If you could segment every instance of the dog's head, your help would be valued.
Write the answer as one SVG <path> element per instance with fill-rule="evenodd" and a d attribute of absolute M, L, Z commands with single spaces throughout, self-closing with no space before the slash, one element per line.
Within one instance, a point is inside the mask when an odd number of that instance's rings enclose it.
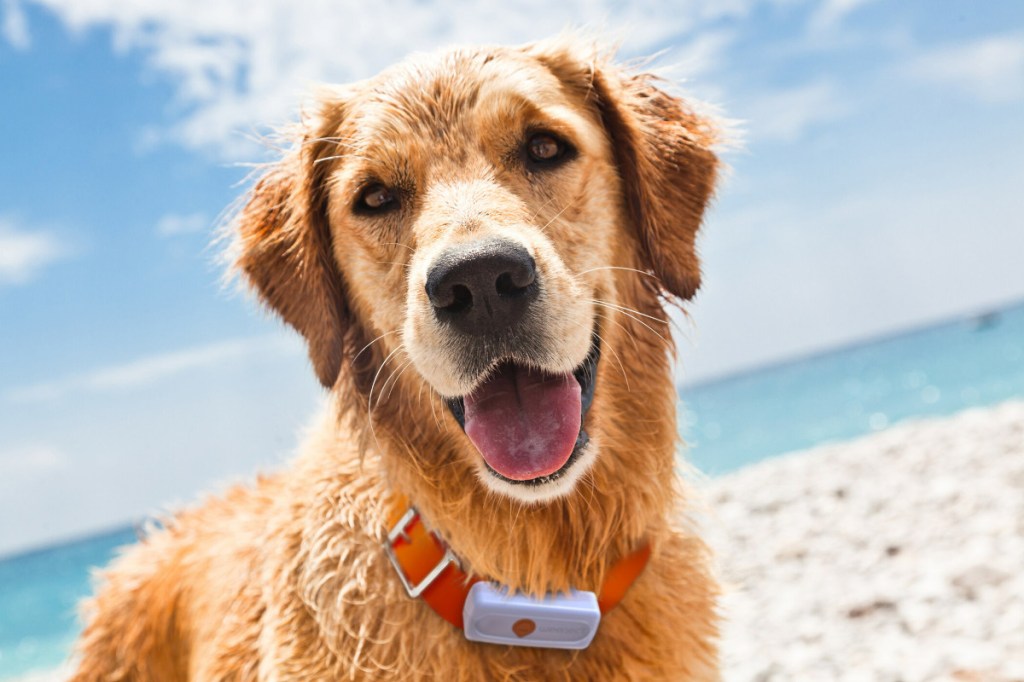
<path fill-rule="evenodd" d="M 558 41 L 519 48 L 482 48 L 414 58 L 370 80 L 321 94 L 319 110 L 306 122 L 296 148 L 259 180 L 237 220 L 238 265 L 266 302 L 306 338 L 315 371 L 325 387 L 340 387 L 339 376 L 355 377 L 345 387 L 359 392 L 370 413 L 381 402 L 405 401 L 423 424 L 392 424 L 390 429 L 408 432 L 458 422 L 447 437 L 460 440 L 455 449 L 487 488 L 524 500 L 545 500 L 566 494 L 600 455 L 588 435 L 591 404 L 616 400 L 600 387 L 599 360 L 633 327 L 665 324 L 656 295 L 690 298 L 700 283 L 694 240 L 715 179 L 714 129 L 681 101 L 657 88 L 650 76 L 630 74 L 572 41 Z M 618 343 L 617 368 L 649 361 L 643 355 L 629 359 L 629 342 Z"/>

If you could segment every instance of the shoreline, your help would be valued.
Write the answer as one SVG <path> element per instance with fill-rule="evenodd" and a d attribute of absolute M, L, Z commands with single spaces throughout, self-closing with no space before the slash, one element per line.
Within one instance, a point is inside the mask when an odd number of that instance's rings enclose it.
<path fill-rule="evenodd" d="M 909 420 L 859 438 L 772 457 L 724 475 L 698 480 L 700 529 L 712 547 L 727 591 L 722 603 L 722 679 L 729 681 L 850 680 L 891 681 L 1024 682 L 1024 462 L 1024 400 L 1012 400 L 992 407 L 973 408 L 945 417 Z M 62 666 L 5 678 L 17 682 L 56 682 L 71 672 Z"/>

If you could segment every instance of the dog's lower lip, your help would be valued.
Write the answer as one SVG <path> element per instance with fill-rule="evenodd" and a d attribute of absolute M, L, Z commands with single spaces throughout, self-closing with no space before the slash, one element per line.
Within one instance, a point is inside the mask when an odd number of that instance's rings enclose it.
<path fill-rule="evenodd" d="M 581 391 L 581 411 L 580 430 L 572 451 L 565 463 L 557 470 L 549 474 L 532 479 L 520 480 L 511 479 L 496 471 L 485 462 L 484 464 L 490 474 L 507 483 L 519 485 L 542 485 L 560 478 L 579 458 L 589 441 L 585 428 L 584 420 L 592 404 L 596 379 L 596 367 L 600 357 L 600 337 L 595 333 L 592 339 L 591 349 L 583 362 L 572 374 L 580 385 Z M 463 396 L 445 400 L 449 409 L 461 427 L 465 430 L 465 402 Z"/>

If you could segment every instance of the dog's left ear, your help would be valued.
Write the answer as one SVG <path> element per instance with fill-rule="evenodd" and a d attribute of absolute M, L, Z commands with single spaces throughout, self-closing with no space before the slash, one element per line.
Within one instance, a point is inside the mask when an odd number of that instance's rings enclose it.
<path fill-rule="evenodd" d="M 331 249 L 331 237 L 326 212 L 325 164 L 315 163 L 330 142 L 308 125 L 292 150 L 266 172 L 255 184 L 244 207 L 235 219 L 236 267 L 259 294 L 262 301 L 305 337 L 311 361 L 318 378 L 325 387 L 331 388 L 338 377 L 344 355 L 345 338 L 350 316 L 343 290 L 343 282 Z"/>
<path fill-rule="evenodd" d="M 713 121 L 697 114 L 681 99 L 671 95 L 656 86 L 657 79 L 649 74 L 635 74 L 610 64 L 591 47 L 557 41 L 533 46 L 533 54 L 564 82 L 580 92 L 597 107 L 614 149 L 615 158 L 623 183 L 626 206 L 635 228 L 642 255 L 666 292 L 683 299 L 690 299 L 699 288 L 701 276 L 695 241 L 705 209 L 713 194 L 719 162 L 712 148 L 719 136 Z"/>

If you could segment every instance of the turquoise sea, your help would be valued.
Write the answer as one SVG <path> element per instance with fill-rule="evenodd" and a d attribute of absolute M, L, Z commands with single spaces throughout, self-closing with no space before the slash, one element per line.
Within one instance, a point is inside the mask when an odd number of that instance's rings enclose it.
<path fill-rule="evenodd" d="M 699 385 L 681 388 L 680 429 L 689 446 L 688 457 L 703 471 L 712 475 L 727 472 L 767 457 L 832 442 L 848 440 L 910 418 L 949 415 L 967 408 L 993 405 L 1012 398 L 1024 398 L 1024 302 L 1014 306 L 948 322 Z"/>
<path fill-rule="evenodd" d="M 862 435 L 909 418 L 948 415 L 969 407 L 993 405 L 1011 398 L 1024 398 L 1024 303 L 985 315 L 963 319 L 699 385 L 681 387 L 681 430 L 690 447 L 687 457 L 706 473 L 721 474 L 774 455 Z M 32 670 L 56 666 L 64 660 L 77 631 L 75 611 L 77 601 L 88 593 L 90 568 L 106 564 L 117 547 L 133 541 L 136 533 L 129 527 L 70 543 L 0 560 L 0 680 L 12 679 Z"/>

